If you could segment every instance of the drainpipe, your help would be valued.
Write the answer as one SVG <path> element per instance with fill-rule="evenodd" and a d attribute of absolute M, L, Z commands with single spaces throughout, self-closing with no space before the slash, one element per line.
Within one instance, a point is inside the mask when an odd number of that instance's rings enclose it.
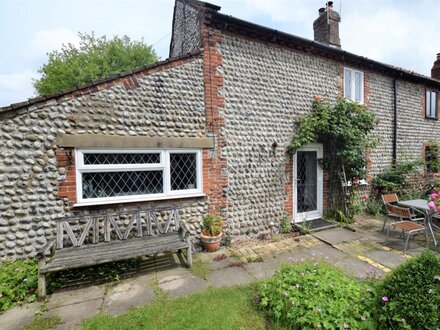
<path fill-rule="evenodd" d="M 393 131 L 392 152 L 392 161 L 393 165 L 395 165 L 397 160 L 397 111 L 397 78 L 394 78 L 393 81 Z"/>

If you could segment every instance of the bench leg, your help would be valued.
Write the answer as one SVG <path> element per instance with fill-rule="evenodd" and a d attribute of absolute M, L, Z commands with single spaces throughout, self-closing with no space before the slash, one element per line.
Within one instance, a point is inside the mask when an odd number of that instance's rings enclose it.
<path fill-rule="evenodd" d="M 187 251 L 186 256 L 187 254 L 187 262 L 188 268 L 191 268 L 192 266 L 192 251 L 191 238 L 189 234 L 185 236 L 187 237 L 185 238 L 188 245 Z"/>
<path fill-rule="evenodd" d="M 412 234 L 408 232 L 405 243 L 404 253 L 406 253 L 406 252 L 409 247 L 409 242 L 411 235 Z"/>
<path fill-rule="evenodd" d="M 42 270 L 46 265 L 46 258 L 43 256 L 42 258 L 38 260 L 38 299 L 40 300 L 44 300 L 46 296 L 47 292 L 46 291 L 47 284 L 46 279 L 46 274 L 41 272 L 41 268 Z"/>

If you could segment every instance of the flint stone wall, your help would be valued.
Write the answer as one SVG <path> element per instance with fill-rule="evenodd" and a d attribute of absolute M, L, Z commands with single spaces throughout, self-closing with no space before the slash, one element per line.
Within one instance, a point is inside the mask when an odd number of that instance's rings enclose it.
<path fill-rule="evenodd" d="M 425 116 L 424 102 L 425 94 L 425 87 L 421 85 L 416 85 L 402 81 L 398 81 L 397 87 L 398 93 L 397 105 L 398 113 L 398 122 L 397 147 L 398 155 L 405 157 L 416 158 L 421 157 L 424 153 L 424 144 L 426 144 L 431 140 L 436 140 L 440 142 L 440 120 L 426 119 Z"/>
<path fill-rule="evenodd" d="M 0 116 L 0 259 L 33 256 L 54 233 L 54 224 L 53 219 L 70 214 L 69 201 L 58 196 L 58 188 L 60 183 L 66 180 L 66 168 L 57 166 L 55 141 L 57 133 L 76 134 L 92 134 L 145 136 L 184 137 L 206 136 L 205 121 L 203 76 L 203 63 L 200 58 L 138 79 L 140 87 L 127 89 L 121 84 L 114 85 L 104 90 L 60 101 L 51 100 L 44 108 L 29 107 L 27 112 L 10 117 L 10 112 Z M 207 208 L 207 203 L 202 199 L 181 201 L 181 218 L 189 224 L 194 234 L 200 228 L 200 224 Z M 124 209 L 129 209 L 134 205 L 124 204 Z M 80 208 L 77 212 L 91 212 Z M 101 206 L 99 210 L 107 210 Z"/>
<path fill-rule="evenodd" d="M 340 93 L 338 86 L 340 69 L 337 63 L 312 56 L 224 34 L 222 42 L 218 46 L 218 52 L 222 53 L 223 65 L 218 70 L 223 72 L 224 82 L 222 93 L 225 99 L 225 105 L 220 114 L 226 119 L 221 135 L 226 137 L 226 145 L 223 150 L 227 159 L 227 173 L 229 184 L 227 191 L 227 207 L 224 213 L 234 234 L 248 234 L 255 235 L 269 231 L 269 225 L 271 221 L 277 222 L 285 213 L 284 207 L 288 196 L 285 187 L 287 176 L 285 169 L 285 164 L 292 161 L 292 157 L 285 151 L 290 143 L 294 132 L 294 120 L 311 110 L 311 103 L 315 95 L 323 95 L 324 99 L 335 100 Z M 274 142 L 278 143 L 274 155 L 272 146 Z"/>
<path fill-rule="evenodd" d="M 222 42 L 218 44 L 218 52 L 222 54 L 223 64 L 218 71 L 223 73 L 224 83 L 222 91 L 226 103 L 220 114 L 226 118 L 222 133 L 226 138 L 226 145 L 223 150 L 227 161 L 226 173 L 229 181 L 227 192 L 227 207 L 223 213 L 236 235 L 265 233 L 269 231 L 269 223 L 278 221 L 285 213 L 284 207 L 287 196 L 284 183 L 288 180 L 285 169 L 285 164 L 293 159 L 285 152 L 294 133 L 294 120 L 311 110 L 311 104 L 314 96 L 321 95 L 326 100 L 334 102 L 342 95 L 342 63 L 245 39 L 224 33 Z M 423 144 L 433 138 L 440 139 L 440 121 L 425 119 L 423 111 L 422 100 L 424 93 L 424 86 L 402 81 L 398 81 L 398 155 L 408 154 L 412 157 L 421 157 Z M 393 79 L 387 76 L 359 68 L 365 72 L 367 89 L 366 103 L 380 121 L 371 138 L 378 138 L 379 144 L 370 155 L 371 164 L 370 175 L 376 175 L 392 162 L 393 116 Z M 273 155 L 272 145 L 274 141 L 278 145 Z"/>
<path fill-rule="evenodd" d="M 173 24 L 173 32 L 170 50 L 170 57 L 178 56 L 193 52 L 198 50 L 201 44 L 201 22 L 203 18 L 203 10 L 198 10 L 187 4 L 180 1 L 175 1 L 175 8 Z"/>

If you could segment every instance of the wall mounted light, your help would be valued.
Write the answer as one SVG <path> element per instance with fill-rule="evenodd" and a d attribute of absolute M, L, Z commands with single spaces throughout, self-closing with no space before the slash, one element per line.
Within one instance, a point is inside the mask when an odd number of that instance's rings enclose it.
<path fill-rule="evenodd" d="M 272 148 L 272 155 L 275 156 L 276 154 L 276 149 L 278 146 L 277 142 L 273 142 L 271 146 Z"/>

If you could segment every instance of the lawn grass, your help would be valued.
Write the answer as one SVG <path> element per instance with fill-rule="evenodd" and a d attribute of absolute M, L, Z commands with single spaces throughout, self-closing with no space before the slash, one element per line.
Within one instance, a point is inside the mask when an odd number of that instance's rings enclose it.
<path fill-rule="evenodd" d="M 250 329 L 254 330 L 271 328 L 267 322 L 263 313 L 257 309 L 254 300 L 253 286 L 237 287 L 227 288 L 210 288 L 198 293 L 175 299 L 170 299 L 161 294 L 150 304 L 117 317 L 101 315 L 92 318 L 84 322 L 82 329 L 110 329 L 114 330 L 123 329 L 153 329 L 157 330 L 186 329 L 196 330 L 201 329 L 226 329 Z"/>
<path fill-rule="evenodd" d="M 25 327 L 24 326 L 23 330 L 47 330 L 54 329 L 63 322 L 62 321 L 59 316 L 50 316 L 48 317 L 38 317 Z"/>

